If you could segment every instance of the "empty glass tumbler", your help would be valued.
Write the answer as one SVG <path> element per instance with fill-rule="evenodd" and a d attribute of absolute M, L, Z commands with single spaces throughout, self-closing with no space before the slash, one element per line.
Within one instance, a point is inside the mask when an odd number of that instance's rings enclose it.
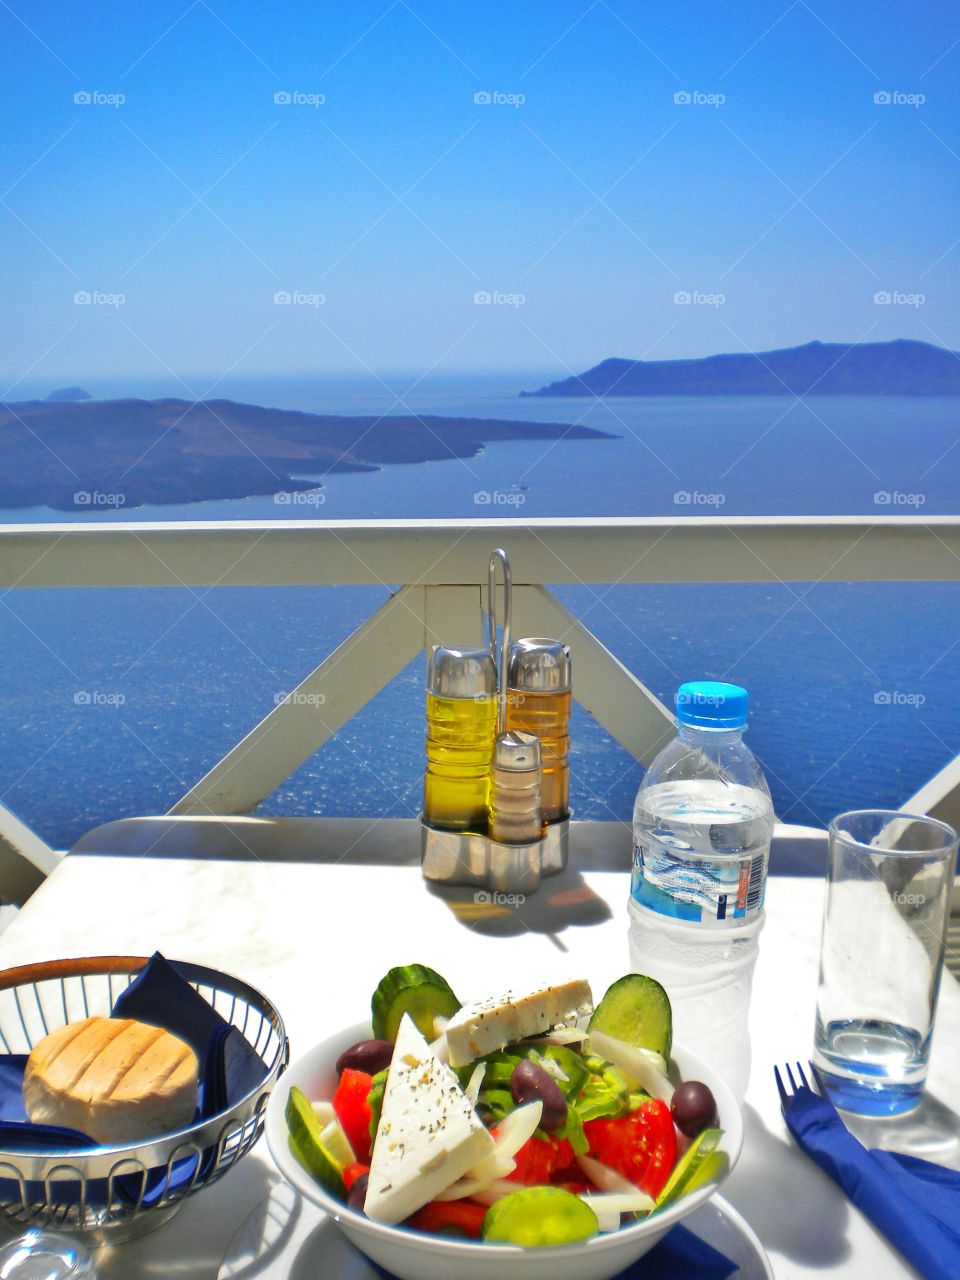
<path fill-rule="evenodd" d="M 926 1078 L 943 961 L 958 842 L 956 831 L 941 821 L 894 811 L 864 810 L 841 814 L 829 826 L 829 864 L 823 925 L 814 1056 L 835 1105 L 859 1114 L 892 1115 L 910 1110 L 919 1103 Z"/>

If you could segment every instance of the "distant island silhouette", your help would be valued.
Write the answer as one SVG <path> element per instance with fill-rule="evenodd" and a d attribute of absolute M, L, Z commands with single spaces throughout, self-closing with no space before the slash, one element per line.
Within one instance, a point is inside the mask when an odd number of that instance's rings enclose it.
<path fill-rule="evenodd" d="M 52 390 L 44 399 L 48 402 L 76 402 L 89 400 L 93 398 L 89 392 L 82 388 L 73 386 Z"/>
<path fill-rule="evenodd" d="M 317 489 L 324 473 L 376 471 L 384 464 L 406 464 L 476 456 L 488 443 L 511 440 L 615 439 L 610 433 L 579 425 L 429 416 L 333 416 L 223 401 L 196 402 L 174 399 L 90 400 L 80 388 L 66 388 L 44 401 L 0 403 L 0 508 L 46 506 L 62 511 L 201 501 Z"/>
<path fill-rule="evenodd" d="M 563 379 L 531 392 L 521 391 L 520 396 L 557 397 L 717 396 L 838 395 L 904 396 L 960 395 L 960 353 L 920 341 L 902 339 L 881 343 L 839 344 L 814 341 L 805 345 L 757 353 L 723 354 L 695 359 L 652 361 L 609 358 L 582 374 Z"/>

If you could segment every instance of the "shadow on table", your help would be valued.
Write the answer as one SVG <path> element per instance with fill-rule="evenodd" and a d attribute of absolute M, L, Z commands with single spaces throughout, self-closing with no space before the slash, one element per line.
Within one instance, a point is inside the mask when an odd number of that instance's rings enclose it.
<path fill-rule="evenodd" d="M 578 871 L 568 866 L 564 871 L 541 881 L 538 890 L 531 894 L 499 893 L 474 886 L 458 886 L 424 882 L 429 892 L 444 901 L 457 921 L 472 932 L 494 937 L 514 936 L 526 932 L 554 935 L 570 927 L 595 925 L 612 918 L 608 904 L 592 890 Z M 553 935 L 554 944 L 561 950 L 567 950 L 560 939 Z M 626 931 L 626 912 L 624 908 L 624 927 Z"/>
<path fill-rule="evenodd" d="M 847 1127 L 865 1146 L 903 1153 L 954 1168 L 960 1168 L 960 1116 L 932 1095 L 925 1094 L 916 1109 L 902 1116 L 888 1117 L 857 1116 L 844 1112 L 843 1119 Z"/>
<path fill-rule="evenodd" d="M 245 1223 L 277 1182 L 277 1176 L 259 1159 L 244 1159 L 223 1179 L 187 1199 L 170 1221 L 144 1237 L 95 1250 L 94 1258 L 97 1280 L 211 1280 L 219 1275 L 220 1265 L 238 1220 Z M 286 1238 L 293 1231 L 299 1211 L 299 1201 L 293 1214 L 277 1226 Z"/>
<path fill-rule="evenodd" d="M 758 1233 L 765 1247 L 780 1252 L 801 1266 L 812 1268 L 834 1267 L 848 1259 L 851 1251 L 847 1236 L 850 1207 L 837 1187 L 793 1142 L 777 1137 L 767 1129 L 756 1109 L 748 1105 L 744 1107 L 745 1147 L 749 1154 L 749 1168 L 741 1162 L 723 1189 L 723 1195 L 740 1210 Z"/>

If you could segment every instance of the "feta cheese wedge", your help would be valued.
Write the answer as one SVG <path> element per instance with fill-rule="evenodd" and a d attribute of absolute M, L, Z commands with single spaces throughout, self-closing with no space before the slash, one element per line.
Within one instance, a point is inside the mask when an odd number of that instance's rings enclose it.
<path fill-rule="evenodd" d="M 442 1193 L 493 1150 L 494 1142 L 450 1068 L 437 1058 L 408 1015 L 404 1015 L 398 1032 L 383 1099 L 381 1118 L 372 1155 L 364 1211 L 371 1220 L 397 1224 Z"/>
<path fill-rule="evenodd" d="M 572 1025 L 579 1017 L 592 1013 L 593 1005 L 591 988 L 585 980 L 574 980 L 519 993 L 508 992 L 503 995 L 464 1005 L 449 1022 L 445 1032 L 451 1066 L 459 1067 L 518 1040 L 544 1033 L 559 1025 Z"/>

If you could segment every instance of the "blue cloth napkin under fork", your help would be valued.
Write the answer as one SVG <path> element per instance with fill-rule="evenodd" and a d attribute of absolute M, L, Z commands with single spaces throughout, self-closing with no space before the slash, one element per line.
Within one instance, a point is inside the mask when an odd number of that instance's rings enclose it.
<path fill-rule="evenodd" d="M 846 1128 L 833 1103 L 803 1086 L 785 1104 L 785 1122 L 800 1147 L 844 1190 L 851 1201 L 896 1248 L 929 1280 L 956 1280 L 960 1275 L 960 1172 L 908 1155 L 864 1147 Z"/>

